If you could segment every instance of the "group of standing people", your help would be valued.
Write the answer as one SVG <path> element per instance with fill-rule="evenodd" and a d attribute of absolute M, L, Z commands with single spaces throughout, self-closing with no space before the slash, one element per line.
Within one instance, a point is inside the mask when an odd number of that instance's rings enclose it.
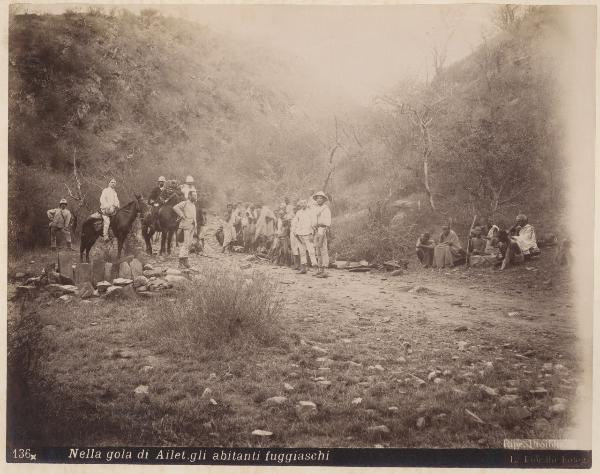
<path fill-rule="evenodd" d="M 230 251 L 235 244 L 241 245 L 245 251 L 265 255 L 278 264 L 289 264 L 301 274 L 306 274 L 309 267 L 314 267 L 316 277 L 324 278 L 328 276 L 326 270 L 329 266 L 328 243 L 328 232 L 331 226 L 331 215 L 327 195 L 321 191 L 310 195 L 309 199 L 302 199 L 293 204 L 286 197 L 275 211 L 262 203 L 246 203 L 228 204 L 217 234 L 217 239 L 221 245 L 223 252 Z"/>
<path fill-rule="evenodd" d="M 466 263 L 468 258 L 470 265 L 477 266 L 494 265 L 503 270 L 511 265 L 518 264 L 540 253 L 538 246 L 534 227 L 529 223 L 526 215 L 519 214 L 514 225 L 508 229 L 503 229 L 489 221 L 486 225 L 473 227 L 468 243 L 467 252 L 463 248 L 457 235 L 448 224 L 444 225 L 438 241 L 434 241 L 428 232 L 420 235 L 416 243 L 416 253 L 419 260 L 424 267 L 450 267 Z"/>

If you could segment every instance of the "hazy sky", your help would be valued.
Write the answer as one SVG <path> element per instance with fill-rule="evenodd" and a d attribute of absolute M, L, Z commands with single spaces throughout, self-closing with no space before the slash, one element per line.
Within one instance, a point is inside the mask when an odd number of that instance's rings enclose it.
<path fill-rule="evenodd" d="M 392 86 L 405 76 L 417 76 L 423 78 L 432 70 L 432 47 L 448 43 L 448 64 L 469 54 L 481 41 L 483 34 L 493 31 L 492 16 L 496 7 L 492 5 L 429 5 L 369 6 L 245 5 L 171 5 L 129 6 L 133 10 L 151 7 L 171 16 L 179 16 L 208 25 L 213 30 L 247 41 L 269 44 L 272 49 L 280 50 L 293 61 L 297 61 L 319 80 L 325 80 L 338 90 L 363 103 L 368 103 L 373 96 Z M 38 5 L 28 9 L 43 10 L 57 13 L 63 11 L 65 6 Z"/>

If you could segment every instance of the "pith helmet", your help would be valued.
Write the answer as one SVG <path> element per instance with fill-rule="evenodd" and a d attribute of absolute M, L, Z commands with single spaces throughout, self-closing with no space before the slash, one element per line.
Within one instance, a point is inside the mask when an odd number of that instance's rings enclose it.
<path fill-rule="evenodd" d="M 158 178 L 158 182 L 166 182 L 166 178 L 163 176 L 161 176 Z"/>
<path fill-rule="evenodd" d="M 322 197 L 326 199 L 324 200 L 328 200 L 328 199 L 325 193 L 321 191 L 320 191 L 316 193 L 311 197 L 314 199 L 317 197 L 321 196 Z"/>
<path fill-rule="evenodd" d="M 64 198 L 62 198 L 59 203 L 60 204 L 67 204 L 67 200 Z"/>
<path fill-rule="evenodd" d="M 194 180 L 192 176 L 190 175 L 188 175 L 185 180 L 185 183 L 194 183 Z"/>

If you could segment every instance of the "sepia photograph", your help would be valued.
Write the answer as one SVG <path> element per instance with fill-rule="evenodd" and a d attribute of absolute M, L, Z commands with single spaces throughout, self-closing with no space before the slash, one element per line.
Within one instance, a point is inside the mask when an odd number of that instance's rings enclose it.
<path fill-rule="evenodd" d="M 6 459 L 7 463 L 480 467 L 591 468 L 592 444 L 596 103 L 596 6 L 505 4 L 214 4 L 157 2 L 126 3 L 11 2 L 6 8 L 6 225 L 3 251 L 6 257 Z"/>

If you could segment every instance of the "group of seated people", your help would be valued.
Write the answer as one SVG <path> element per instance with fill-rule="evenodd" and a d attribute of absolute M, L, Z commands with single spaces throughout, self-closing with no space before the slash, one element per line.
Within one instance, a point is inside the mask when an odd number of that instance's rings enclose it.
<path fill-rule="evenodd" d="M 468 262 L 471 266 L 479 266 L 494 265 L 503 270 L 511 265 L 518 264 L 540 253 L 537 243 L 534 227 L 528 223 L 527 217 L 523 214 L 519 214 L 516 219 L 516 223 L 508 230 L 501 229 L 496 225 L 492 224 L 477 226 L 472 229 L 466 252 L 463 248 L 457 235 L 448 225 L 444 225 L 441 233 L 437 242 L 432 239 L 430 233 L 426 232 L 419 237 L 416 243 L 416 253 L 419 260 L 424 267 L 431 267 L 444 268 L 463 264 Z"/>

